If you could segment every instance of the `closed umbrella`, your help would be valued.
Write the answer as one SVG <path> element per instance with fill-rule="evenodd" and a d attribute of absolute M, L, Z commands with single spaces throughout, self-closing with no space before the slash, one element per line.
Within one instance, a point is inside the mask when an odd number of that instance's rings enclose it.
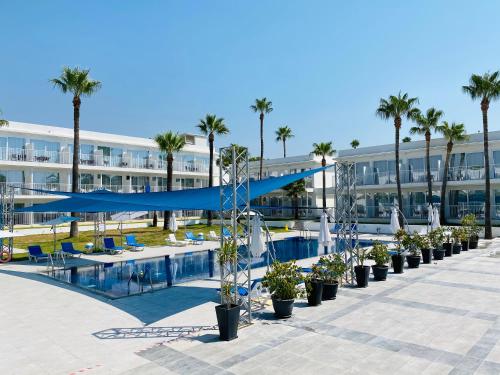
<path fill-rule="evenodd" d="M 43 224 L 52 226 L 53 234 L 53 244 L 54 252 L 56 252 L 56 234 L 57 225 L 61 224 L 70 223 L 74 221 L 79 221 L 80 219 L 81 218 L 66 216 L 63 215 L 56 218 L 43 223 Z"/>
<path fill-rule="evenodd" d="M 400 228 L 400 227 L 397 210 L 394 206 L 391 211 L 391 215 L 390 228 L 391 233 L 395 234 Z"/>
<path fill-rule="evenodd" d="M 261 256 L 265 251 L 265 245 L 264 241 L 262 237 L 261 224 L 260 216 L 256 215 L 252 219 L 251 223 L 250 246 L 250 252 L 253 257 L 257 258 Z"/>
<path fill-rule="evenodd" d="M 435 229 L 440 227 L 440 218 L 439 211 L 437 207 L 434 207 L 433 211 L 433 215 L 432 226 L 431 224 L 432 229 Z"/>
<path fill-rule="evenodd" d="M 321 246 L 325 247 L 325 246 L 329 248 L 332 244 L 332 240 L 330 232 L 328 225 L 328 218 L 326 212 L 321 215 L 320 221 L 320 225 L 318 241 L 318 246 L 321 247 Z"/>
<path fill-rule="evenodd" d="M 176 216 L 174 210 L 171 214 L 169 225 L 169 229 L 170 231 L 175 233 L 178 229 L 178 224 L 176 218 Z"/>
<path fill-rule="evenodd" d="M 429 229 L 432 229 L 434 213 L 433 208 L 431 204 L 428 204 L 427 207 L 428 214 L 427 223 L 427 232 L 429 232 Z"/>

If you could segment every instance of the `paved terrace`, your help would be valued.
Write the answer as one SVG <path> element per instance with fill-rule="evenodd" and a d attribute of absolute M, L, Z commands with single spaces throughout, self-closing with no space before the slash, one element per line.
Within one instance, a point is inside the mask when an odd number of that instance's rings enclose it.
<path fill-rule="evenodd" d="M 239 338 L 232 342 L 219 342 L 215 324 L 216 280 L 202 280 L 143 295 L 111 300 L 50 279 L 37 273 L 38 266 L 21 263 L 0 266 L 0 281 L 2 285 L 0 347 L 0 374 L 237 374 L 254 373 L 429 374 L 500 374 L 500 258 L 487 256 L 491 250 L 500 250 L 500 240 L 480 244 L 480 248 L 398 275 L 390 274 L 386 282 L 371 282 L 367 289 L 341 288 L 337 299 L 316 307 L 307 307 L 305 301 L 296 301 L 293 318 L 275 321 L 269 304 L 255 314 L 254 324 L 239 331 Z M 299 263 L 310 264 L 314 258 Z"/>

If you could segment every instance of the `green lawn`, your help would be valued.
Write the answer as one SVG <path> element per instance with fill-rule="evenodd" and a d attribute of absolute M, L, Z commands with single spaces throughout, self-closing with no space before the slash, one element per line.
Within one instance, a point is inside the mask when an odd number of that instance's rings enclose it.
<path fill-rule="evenodd" d="M 165 245 L 165 241 L 170 231 L 163 231 L 161 224 L 159 227 L 131 228 L 122 230 L 125 235 L 131 233 L 136 235 L 137 242 L 143 243 L 147 246 L 154 246 Z M 28 245 L 39 244 L 43 251 L 49 253 L 53 251 L 53 234 L 41 234 L 39 235 L 33 235 L 14 238 L 14 247 L 21 249 L 27 249 Z M 60 249 L 60 242 L 72 241 L 77 250 L 82 250 L 85 244 L 89 242 L 94 243 L 94 231 L 80 232 L 78 238 L 70 238 L 68 233 L 58 233 L 56 239 L 56 248 Z M 217 224 L 209 227 L 204 224 L 189 225 L 186 229 L 183 225 L 176 233 L 176 238 L 180 240 L 184 239 L 186 230 L 192 232 L 196 235 L 199 233 L 203 233 L 206 239 L 210 230 L 214 231 L 219 234 L 220 228 Z M 115 245 L 120 245 L 119 230 L 106 230 L 106 236 L 115 237 Z M 23 254 L 14 254 L 14 260 L 23 260 L 28 258 Z M 269 228 L 275 232 L 284 232 L 284 228 Z"/>

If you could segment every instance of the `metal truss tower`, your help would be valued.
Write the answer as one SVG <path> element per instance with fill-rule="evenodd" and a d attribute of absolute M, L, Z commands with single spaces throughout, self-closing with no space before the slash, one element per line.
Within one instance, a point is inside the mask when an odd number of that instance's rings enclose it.
<path fill-rule="evenodd" d="M 351 162 L 343 162 L 341 161 L 336 163 L 335 168 L 335 220 L 337 224 L 337 249 L 344 253 L 344 257 L 347 268 L 345 279 L 346 283 L 354 283 L 354 266 L 358 264 L 359 260 L 358 223 L 356 199 L 356 187 L 355 164 Z"/>
<path fill-rule="evenodd" d="M 0 221 L 0 230 L 12 232 L 14 227 L 14 187 L 6 184 L 0 187 L 0 206 L 1 210 Z M 12 259 L 13 251 L 13 238 L 11 237 L 9 238 L 1 238 L 0 241 L 1 248 L 0 249 L 0 262 L 7 262 Z"/>
<path fill-rule="evenodd" d="M 249 225 L 250 213 L 250 197 L 248 149 L 233 146 L 220 149 L 220 161 L 219 166 L 220 178 L 219 182 L 220 190 L 220 242 L 221 250 L 228 240 L 237 248 L 237 258 L 232 263 L 221 265 L 221 292 L 230 288 L 232 302 L 241 306 L 240 325 L 251 323 L 252 317 L 250 292 L 245 297 L 239 294 L 240 287 L 250 291 L 251 283 L 251 266 L 250 237 L 244 235 L 246 229 L 244 224 Z M 230 236 L 225 232 L 224 227 L 229 228 Z M 222 303 L 225 303 L 223 293 L 221 293 Z"/>
<path fill-rule="evenodd" d="M 104 249 L 104 238 L 106 234 L 106 220 L 105 213 L 100 212 L 94 214 L 94 249 L 96 250 L 100 249 Z"/>

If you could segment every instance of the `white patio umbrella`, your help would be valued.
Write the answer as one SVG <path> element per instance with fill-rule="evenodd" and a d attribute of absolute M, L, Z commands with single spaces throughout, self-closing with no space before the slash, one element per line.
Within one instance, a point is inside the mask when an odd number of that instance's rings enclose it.
<path fill-rule="evenodd" d="M 178 229 L 178 224 L 176 218 L 175 211 L 172 211 L 169 224 L 169 230 L 175 233 Z"/>
<path fill-rule="evenodd" d="M 441 226 L 440 223 L 440 218 L 439 211 L 437 207 L 434 207 L 433 212 L 433 216 L 431 228 L 434 229 L 438 228 Z"/>
<path fill-rule="evenodd" d="M 429 232 L 429 229 L 433 229 L 432 228 L 434 213 L 433 208 L 431 204 L 427 204 L 428 217 L 427 220 L 427 232 Z"/>
<path fill-rule="evenodd" d="M 250 245 L 250 252 L 253 257 L 257 258 L 261 256 L 265 251 L 265 245 L 262 234 L 261 227 L 261 221 L 259 215 L 254 215 L 251 221 Z"/>
<path fill-rule="evenodd" d="M 400 227 L 397 210 L 394 206 L 391 211 L 390 230 L 392 234 L 395 234 L 400 228 Z"/>
<path fill-rule="evenodd" d="M 53 236 L 53 249 L 55 253 L 56 251 L 56 235 L 57 225 L 63 224 L 70 223 L 74 221 L 79 221 L 80 219 L 81 218 L 62 215 L 54 219 L 44 222 L 43 224 L 52 226 Z"/>
<path fill-rule="evenodd" d="M 320 220 L 320 224 L 318 240 L 318 247 L 325 246 L 329 248 L 332 245 L 332 240 L 330 232 L 328 225 L 328 218 L 326 213 L 322 213 Z"/>

